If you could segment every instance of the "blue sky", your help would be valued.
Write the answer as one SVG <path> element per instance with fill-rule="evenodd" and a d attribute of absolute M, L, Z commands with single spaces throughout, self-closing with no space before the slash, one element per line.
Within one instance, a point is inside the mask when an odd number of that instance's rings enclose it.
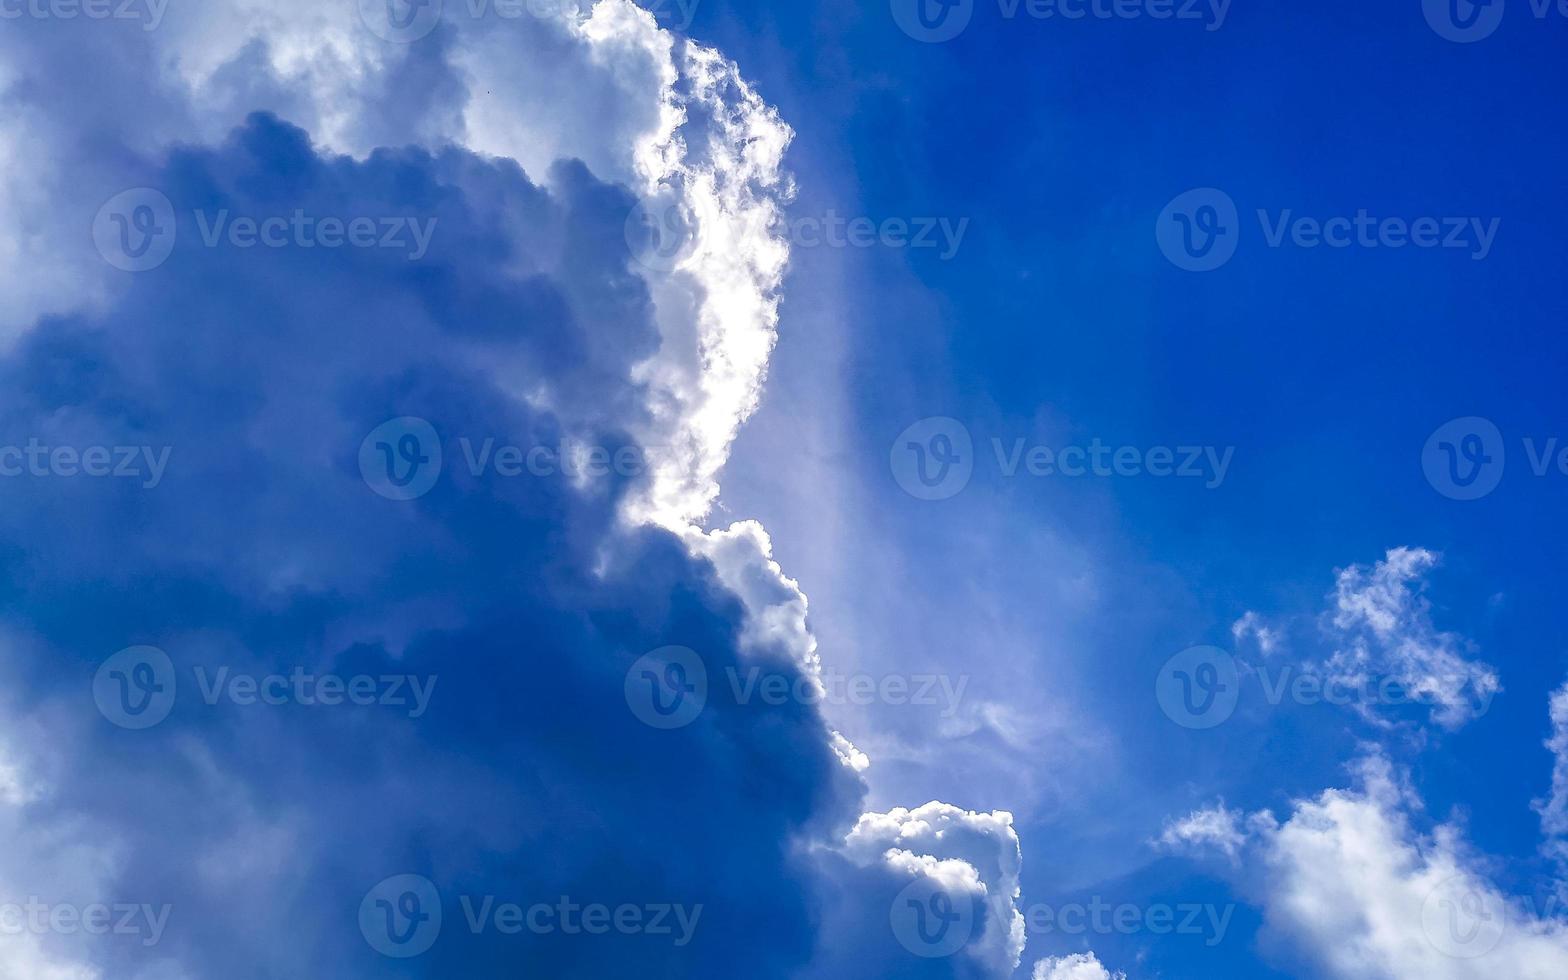
<path fill-rule="evenodd" d="M 0 595 L 0 825 L 16 844 L 0 863 L 0 977 L 561 976 L 943 977 L 1056 979 L 1562 977 L 1568 964 L 1568 640 L 1560 623 L 1565 357 L 1559 91 L 1568 14 L 1527 0 L 1279 7 L 1174 0 L 720 3 L 143 3 L 115 9 L 42 1 L 8 8 L 0 33 L 1 268 L 15 288 L 0 301 Z M 129 928 L 83 928 L 101 907 Z"/>

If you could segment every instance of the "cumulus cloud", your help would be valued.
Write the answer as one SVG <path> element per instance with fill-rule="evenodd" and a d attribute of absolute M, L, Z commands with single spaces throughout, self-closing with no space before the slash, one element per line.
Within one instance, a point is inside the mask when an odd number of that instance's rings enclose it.
<path fill-rule="evenodd" d="M 1503 976 L 1545 980 L 1568 972 L 1568 923 L 1557 917 L 1555 904 L 1507 893 L 1489 879 L 1490 862 L 1466 842 L 1462 827 L 1449 823 L 1422 829 L 1423 806 L 1404 773 L 1376 751 L 1356 765 L 1354 783 L 1297 803 L 1282 823 L 1266 812 L 1248 818 L 1244 844 L 1245 868 L 1232 872 L 1242 887 L 1255 894 L 1265 913 L 1266 928 L 1327 976 L 1349 980 L 1402 977 L 1466 980 Z"/>
<path fill-rule="evenodd" d="M 1456 729 L 1485 711 L 1501 688 L 1499 677 L 1487 663 L 1469 659 L 1466 640 L 1456 634 L 1439 630 L 1432 622 L 1430 604 L 1422 593 L 1426 574 L 1439 563 L 1439 556 L 1425 549 L 1402 547 L 1392 549 L 1370 568 L 1356 564 L 1338 572 L 1328 627 L 1335 650 L 1324 666 L 1330 677 L 1343 684 L 1362 688 L 1385 677 L 1396 681 L 1409 695 L 1431 705 L 1432 719 L 1444 728 Z"/>
<path fill-rule="evenodd" d="M 1545 851 L 1564 867 L 1568 869 L 1568 683 L 1553 692 L 1549 702 L 1551 734 L 1545 744 L 1552 754 L 1553 763 L 1549 796 L 1533 804 L 1540 817 Z M 1568 891 L 1568 883 L 1561 887 Z"/>
<path fill-rule="evenodd" d="M 1120 972 L 1112 974 L 1104 967 L 1093 953 L 1073 955 L 1061 958 L 1048 958 L 1036 962 L 1031 980 L 1126 980 L 1126 974 Z"/>
<path fill-rule="evenodd" d="M 154 480 L 13 480 L 0 524 L 0 588 L 7 599 L 0 676 L 7 735 L 47 729 L 25 761 L 0 754 L 0 805 L 11 845 L 0 859 L 0 897 L 141 903 L 173 910 L 157 949 L 32 933 L 0 944 L 0 971 L 35 978 L 327 975 L 664 975 L 1001 977 L 1020 962 L 1019 845 L 1008 814 L 975 814 L 942 804 L 862 816 L 866 757 L 809 703 L 743 703 L 718 682 L 691 723 L 668 731 L 638 721 L 626 683 L 643 653 L 676 644 L 693 650 L 712 677 L 759 662 L 809 686 L 821 673 L 804 594 L 777 564 L 762 526 L 704 527 L 731 440 L 757 404 L 775 334 L 785 250 L 772 219 L 792 188 L 781 164 L 791 131 L 721 54 L 671 35 L 626 0 L 572 4 L 507 22 L 448 16 L 417 43 L 387 44 L 360 22 L 354 5 L 236 0 L 175 8 L 158 32 L 91 30 L 57 21 L 0 36 L 0 160 L 51 160 L 49 168 L 10 167 L 0 199 L 17 216 L 0 241 L 0 275 L 26 284 L 0 302 L 0 423 L 45 447 L 130 447 L 161 461 Z M 704 910 L 687 942 L 473 928 L 470 913 L 487 896 L 502 902 L 670 903 Z M 418 260 L 383 248 L 258 248 L 208 234 L 213 219 L 299 214 L 422 221 L 433 230 Z M 203 679 L 225 672 L 263 678 L 302 672 L 428 683 L 420 712 L 207 698 Z M 181 685 L 169 718 L 144 732 L 117 727 L 83 684 L 115 650 L 145 644 L 162 649 Z M 447 919 L 437 943 L 407 964 L 383 958 L 355 918 L 373 885 L 404 873 L 430 881 Z M 86 234 L 104 201 L 130 187 L 153 189 L 173 205 L 172 254 L 148 272 L 113 269 Z M 900 941 L 892 913 L 911 885 L 937 885 L 980 902 L 973 940 L 943 957 Z M 361 454 L 390 419 L 427 424 L 410 453 L 441 454 L 434 483 L 403 501 L 376 491 Z M 502 474 L 504 448 L 640 454 L 651 466 L 633 473 Z M 650 262 L 629 219 L 650 203 L 682 228 L 672 262 Z"/>
<path fill-rule="evenodd" d="M 1195 811 L 1187 816 L 1167 823 L 1158 841 L 1167 848 L 1178 849 L 1190 847 L 1200 849 L 1213 848 L 1233 860 L 1245 842 L 1246 836 L 1242 826 L 1244 814 L 1228 809 L 1221 800 L 1216 806 Z"/>

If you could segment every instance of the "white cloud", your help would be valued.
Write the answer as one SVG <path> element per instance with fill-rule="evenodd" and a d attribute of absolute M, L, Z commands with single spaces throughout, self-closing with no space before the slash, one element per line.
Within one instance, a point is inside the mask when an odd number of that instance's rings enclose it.
<path fill-rule="evenodd" d="M 1539 813 L 1546 852 L 1568 868 L 1568 683 L 1554 691 L 1550 699 L 1550 714 L 1552 734 L 1545 744 L 1552 752 L 1554 760 L 1549 797 L 1535 802 L 1535 809 Z"/>
<path fill-rule="evenodd" d="M 1439 556 L 1421 548 L 1394 548 L 1370 568 L 1357 564 L 1338 572 L 1328 633 L 1335 649 L 1323 668 L 1335 683 L 1364 689 L 1384 679 L 1394 679 L 1412 698 L 1432 705 L 1432 720 L 1445 728 L 1456 729 L 1484 712 L 1501 687 L 1498 675 L 1488 664 L 1466 658 L 1467 641 L 1453 633 L 1439 631 L 1432 622 L 1430 604 L 1422 594 L 1425 574 L 1438 564 Z"/>
<path fill-rule="evenodd" d="M 1158 842 L 1172 849 L 1213 847 L 1234 860 L 1247 839 L 1241 825 L 1243 816 L 1240 812 L 1227 809 L 1222 801 L 1214 807 L 1195 811 L 1186 817 L 1167 823 Z"/>
<path fill-rule="evenodd" d="M 1073 955 L 1061 958 L 1049 958 L 1038 961 L 1033 970 L 1032 980 L 1126 980 L 1126 974 L 1122 973 L 1111 974 L 1100 962 L 1093 953 Z"/>
<path fill-rule="evenodd" d="M 1383 755 L 1375 754 L 1358 763 L 1354 789 L 1327 789 L 1314 799 L 1298 802 L 1283 824 L 1264 813 L 1247 820 L 1245 871 L 1236 871 L 1244 887 L 1258 893 L 1267 927 L 1330 977 L 1347 980 L 1419 977 L 1423 980 L 1492 980 L 1497 977 L 1543 980 L 1568 976 L 1568 926 L 1547 908 L 1504 893 L 1487 877 L 1487 862 L 1465 842 L 1460 826 L 1441 824 L 1424 833 L 1416 824 L 1423 805 L 1404 777 Z"/>
<path fill-rule="evenodd" d="M 1017 908 L 1021 852 L 1010 812 L 975 813 L 938 801 L 913 809 L 897 808 L 886 813 L 865 813 L 844 841 L 843 853 L 861 867 L 881 866 L 910 877 L 923 875 L 935 879 L 957 894 L 972 894 L 984 903 L 988 920 L 982 938 L 968 944 L 964 953 L 979 962 L 990 976 L 1007 977 L 1019 966 L 1025 941 L 1024 918 Z"/>
<path fill-rule="evenodd" d="M 1278 630 L 1267 625 L 1257 612 L 1249 610 L 1232 625 L 1232 635 L 1238 646 L 1249 636 L 1255 640 L 1261 653 L 1265 656 L 1270 656 L 1278 649 L 1281 637 Z"/>

